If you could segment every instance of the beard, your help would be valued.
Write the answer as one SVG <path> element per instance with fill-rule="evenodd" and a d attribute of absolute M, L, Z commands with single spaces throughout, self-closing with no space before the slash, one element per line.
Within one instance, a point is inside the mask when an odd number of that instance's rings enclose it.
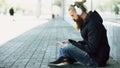
<path fill-rule="evenodd" d="M 76 23 L 76 28 L 77 30 L 81 29 L 82 26 L 84 21 L 79 15 L 77 20 L 73 19 Z"/>

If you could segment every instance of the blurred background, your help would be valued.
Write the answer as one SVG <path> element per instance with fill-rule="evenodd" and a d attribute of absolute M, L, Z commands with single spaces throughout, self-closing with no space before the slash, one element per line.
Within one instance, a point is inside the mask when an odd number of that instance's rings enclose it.
<path fill-rule="evenodd" d="M 56 15 L 61 15 L 61 14 L 66 12 L 68 6 L 74 2 L 75 1 L 81 1 L 79 0 L 0 0 L 0 15 L 9 15 L 9 12 L 10 8 L 14 7 L 13 8 L 15 12 L 15 15 L 27 15 L 31 16 L 30 15 L 39 17 L 41 15 L 51 15 L 53 13 Z M 111 14 L 115 15 L 119 15 L 120 9 L 120 1 L 118 0 L 87 0 L 85 4 L 88 9 L 90 10 L 94 10 L 94 9 L 98 11 L 109 15 Z"/>
<path fill-rule="evenodd" d="M 74 3 L 76 1 L 82 1 L 80 0 L 0 0 L 0 39 L 0 44 L 1 44 L 17 36 L 18 36 L 24 32 L 34 27 L 43 23 L 44 23 L 50 19 L 55 18 L 61 18 L 74 26 L 76 26 L 75 25 L 72 20 L 68 13 L 68 9 L 69 5 Z M 105 21 L 108 21 L 114 23 L 119 23 L 120 19 L 120 0 L 86 0 L 86 2 L 85 4 L 88 11 L 93 10 L 97 10 L 101 15 Z"/>
<path fill-rule="evenodd" d="M 51 16 L 57 17 L 55 18 L 59 17 L 67 21 L 74 26 L 75 24 L 71 22 L 72 20 L 68 13 L 68 9 L 69 5 L 74 3 L 76 1 L 82 1 L 80 0 L 0 0 L 0 33 L 1 31 L 0 36 L 1 37 L 3 38 L 1 40 L 0 38 L 0 42 L 7 41 L 7 40 L 17 36 L 29 29 L 34 27 L 45 22 L 42 21 L 49 21 L 47 20 L 53 17 Z M 88 11 L 92 10 L 96 10 L 100 13 L 104 20 L 115 22 L 119 22 L 120 18 L 120 0 L 86 0 L 86 2 L 85 4 Z M 11 10 L 12 7 L 12 11 Z M 12 13 L 12 16 L 11 14 Z"/>

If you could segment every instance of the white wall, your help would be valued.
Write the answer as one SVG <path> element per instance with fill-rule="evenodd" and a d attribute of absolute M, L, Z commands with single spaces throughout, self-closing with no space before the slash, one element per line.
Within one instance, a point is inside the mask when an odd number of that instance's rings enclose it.
<path fill-rule="evenodd" d="M 111 52 L 110 53 L 111 57 L 112 57 L 118 61 L 120 64 L 120 54 L 119 56 L 120 48 L 120 23 L 111 22 L 105 21 L 104 20 L 104 24 L 107 30 L 107 33 L 109 44 L 111 48 Z"/>

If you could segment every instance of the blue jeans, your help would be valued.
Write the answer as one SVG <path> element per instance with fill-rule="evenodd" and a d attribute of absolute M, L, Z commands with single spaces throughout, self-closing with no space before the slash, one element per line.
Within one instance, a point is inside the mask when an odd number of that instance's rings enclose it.
<path fill-rule="evenodd" d="M 77 61 L 78 61 L 86 65 L 93 66 L 97 66 L 97 63 L 94 61 L 92 59 L 87 52 L 86 52 L 71 44 L 65 44 L 64 47 L 60 48 L 59 55 L 59 57 L 66 56 L 66 57 L 70 57 L 76 60 Z"/>

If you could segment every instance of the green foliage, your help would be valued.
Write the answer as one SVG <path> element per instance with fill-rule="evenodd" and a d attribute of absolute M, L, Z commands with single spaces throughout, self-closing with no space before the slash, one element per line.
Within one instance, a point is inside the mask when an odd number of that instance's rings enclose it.
<path fill-rule="evenodd" d="M 61 1 L 54 1 L 56 2 L 52 5 L 55 5 L 59 7 L 61 7 Z"/>
<path fill-rule="evenodd" d="M 101 11 L 111 11 L 113 4 L 113 3 L 114 2 L 110 1 L 108 2 L 107 2 L 102 5 L 97 5 L 99 6 L 95 7 Z"/>

